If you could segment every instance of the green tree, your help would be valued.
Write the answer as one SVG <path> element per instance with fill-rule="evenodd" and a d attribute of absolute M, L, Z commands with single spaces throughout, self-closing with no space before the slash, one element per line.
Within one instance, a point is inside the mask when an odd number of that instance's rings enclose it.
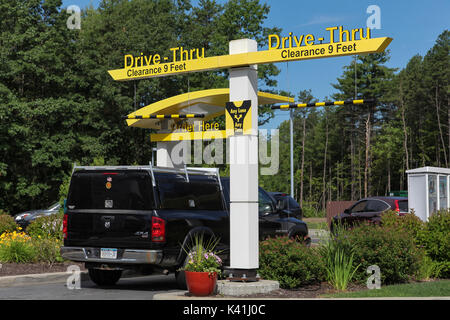
<path fill-rule="evenodd" d="M 395 69 L 389 68 L 384 65 L 389 59 L 389 52 L 357 56 L 358 63 L 353 63 L 345 67 L 343 76 L 337 79 L 338 83 L 332 86 L 340 92 L 333 95 L 333 99 L 340 100 L 358 98 L 354 95 L 357 93 L 359 97 L 376 99 L 377 104 L 367 104 L 363 106 L 345 106 L 338 108 L 342 122 L 347 127 L 346 131 L 350 133 L 350 137 L 351 141 L 345 141 L 342 145 L 350 145 L 351 157 L 353 160 L 355 156 L 354 149 L 355 139 L 359 139 L 363 138 L 365 149 L 364 156 L 365 160 L 364 169 L 364 196 L 368 196 L 373 192 L 371 175 L 372 157 L 371 150 L 373 130 L 377 130 L 384 117 L 387 108 L 384 98 L 389 89 L 390 82 L 393 78 Z M 357 175 L 352 171 L 352 178 Z M 351 165 L 353 171 L 355 169 L 354 165 Z"/>
<path fill-rule="evenodd" d="M 152 144 L 149 139 L 149 130 L 127 127 L 122 117 L 132 111 L 159 100 L 185 92 L 216 87 L 227 87 L 227 70 L 128 82 L 114 82 L 106 71 L 122 66 L 125 53 L 138 56 L 142 53 L 170 56 L 170 48 L 178 47 L 193 48 L 205 47 L 207 55 L 228 54 L 228 41 L 242 37 L 255 38 L 264 46 L 265 34 L 278 30 L 263 28 L 270 7 L 253 0 L 230 1 L 222 6 L 215 1 L 203 0 L 194 7 L 189 0 L 172 1 L 168 0 L 103 0 L 97 8 L 89 7 L 82 11 L 81 30 L 68 30 L 66 23 L 69 16 L 61 6 L 61 0 L 5 0 L 0 3 L 0 132 L 0 206 L 13 213 L 21 210 L 44 206 L 58 198 L 59 191 L 74 163 L 89 165 L 95 158 L 103 158 L 106 164 L 149 163 Z M 270 88 L 279 69 L 272 65 L 259 70 L 260 79 Z M 270 116 L 271 110 L 266 106 L 260 113 Z"/>
<path fill-rule="evenodd" d="M 85 100 L 79 95 L 75 95 L 71 89 L 76 78 L 74 68 L 75 34 L 70 32 L 66 25 L 67 14 L 60 11 L 61 1 L 4 1 L 1 5 L 0 21 L 1 33 L 0 60 L 0 88 L 6 94 L 0 103 L 0 113 L 2 117 L 2 137 L 0 141 L 2 153 L 1 175 L 0 180 L 1 195 L 0 204 L 13 213 L 20 209 L 44 206 L 54 201 L 64 172 L 79 152 L 79 136 L 83 134 L 81 124 L 78 132 L 72 132 L 73 128 L 80 124 L 83 117 Z"/>

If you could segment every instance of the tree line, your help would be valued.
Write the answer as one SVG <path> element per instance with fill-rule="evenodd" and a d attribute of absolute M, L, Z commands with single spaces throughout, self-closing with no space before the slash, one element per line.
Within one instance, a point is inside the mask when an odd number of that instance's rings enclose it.
<path fill-rule="evenodd" d="M 449 54 L 450 45 L 449 38 L 450 32 L 446 29 L 438 37 L 434 45 L 424 57 L 417 55 L 411 58 L 404 69 L 389 68 L 385 65 L 389 58 L 389 52 L 357 56 L 349 65 L 344 66 L 342 74 L 333 85 L 337 92 L 326 99 L 335 100 L 366 98 L 376 98 L 376 104 L 302 109 L 294 111 L 294 143 L 295 197 L 302 205 L 318 211 L 325 209 L 327 201 L 354 200 L 369 196 L 386 195 L 407 189 L 407 170 L 424 166 L 449 167 L 450 157 L 450 121 L 449 88 L 450 71 Z M 289 185 L 285 182 L 290 180 L 289 173 L 289 123 L 286 121 L 280 125 L 280 174 L 274 177 L 260 177 L 261 183 L 269 189 L 290 193 Z M 296 100 L 300 102 L 318 102 L 309 90 L 303 90 L 296 95 Z"/>
<path fill-rule="evenodd" d="M 63 7 L 61 0 L 3 0 L 0 5 L 0 209 L 13 213 L 28 209 L 44 207 L 59 199 L 60 186 L 70 177 L 73 163 L 88 165 L 95 163 L 118 164 L 147 164 L 150 160 L 153 145 L 149 138 L 150 130 L 127 127 L 122 117 L 148 104 L 179 94 L 203 89 L 228 87 L 228 72 L 223 70 L 135 81 L 114 82 L 106 71 L 122 67 L 124 55 L 157 54 L 168 56 L 172 47 L 204 48 L 207 56 L 227 54 L 229 41 L 242 38 L 254 38 L 262 48 L 266 46 L 268 34 L 280 34 L 282 29 L 263 27 L 271 7 L 256 0 L 231 0 L 222 5 L 213 0 L 200 0 L 194 5 L 188 0 L 102 0 L 97 8 L 87 7 L 81 12 L 81 29 L 69 29 L 66 22 L 70 15 Z M 355 74 L 358 95 L 376 97 L 379 104 L 375 106 L 299 110 L 294 113 L 295 141 L 295 178 L 296 198 L 304 204 L 322 208 L 325 201 L 350 199 L 404 188 L 406 182 L 403 170 L 421 165 L 449 166 L 448 66 L 448 31 L 444 31 L 426 57 L 414 56 L 407 67 L 399 72 L 384 66 L 388 58 L 387 54 L 359 56 L 356 64 L 347 65 L 335 86 L 339 93 L 329 98 L 335 99 L 354 98 Z M 272 178 L 260 176 L 260 184 L 272 191 L 289 191 L 289 155 L 288 124 L 280 125 L 280 172 Z M 276 77 L 280 71 L 274 64 L 258 66 L 259 85 L 274 93 L 278 91 Z M 260 108 L 260 125 L 268 121 L 275 115 L 268 105 Z M 316 101 L 309 90 L 297 94 L 298 102 Z"/>
<path fill-rule="evenodd" d="M 128 82 L 114 82 L 106 70 L 123 67 L 124 54 L 138 56 L 142 53 L 170 56 L 170 48 L 182 46 L 186 48 L 205 48 L 205 53 L 210 56 L 228 54 L 228 41 L 243 38 L 253 38 L 262 46 L 267 45 L 267 34 L 281 32 L 276 28 L 264 28 L 263 24 L 270 9 L 258 0 L 231 0 L 222 5 L 212 0 L 199 0 L 195 6 L 188 0 L 102 0 L 97 8 L 89 7 L 81 11 L 81 29 L 68 29 L 67 24 L 70 15 L 59 0 L 5 0 L 0 3 L 0 208 L 11 213 L 47 206 L 59 199 L 59 188 L 71 173 L 73 164 L 90 165 L 94 163 L 119 164 L 147 164 L 151 159 L 152 144 L 149 138 L 150 130 L 127 127 L 122 117 L 139 108 L 168 97 L 200 89 L 228 87 L 227 70 Z M 275 86 L 274 76 L 280 72 L 273 64 L 259 68 L 260 84 Z"/>

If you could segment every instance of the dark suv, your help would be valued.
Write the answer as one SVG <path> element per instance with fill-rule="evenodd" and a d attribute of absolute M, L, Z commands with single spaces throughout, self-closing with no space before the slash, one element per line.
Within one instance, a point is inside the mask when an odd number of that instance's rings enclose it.
<path fill-rule="evenodd" d="M 91 279 L 99 285 L 113 285 L 120 279 L 123 270 L 131 269 L 148 275 L 154 271 L 174 272 L 180 288 L 185 288 L 184 272 L 176 271 L 186 263 L 186 252 L 181 248 L 187 246 L 194 235 L 199 234 L 220 240 L 217 250 L 222 251 L 222 259 L 227 262 L 229 254 L 230 228 L 229 215 L 229 179 L 220 178 L 216 169 L 188 168 L 182 169 L 158 168 L 150 166 L 135 167 L 75 167 L 70 184 L 63 223 L 64 246 L 60 249 L 62 256 L 67 259 L 85 263 Z M 260 188 L 260 238 L 282 234 L 295 238 L 307 239 L 308 230 L 305 223 L 297 219 L 285 217 L 269 196 L 265 199 L 266 192 Z"/>
<path fill-rule="evenodd" d="M 350 226 L 365 221 L 371 222 L 377 224 L 381 223 L 381 217 L 382 213 L 391 210 L 395 211 L 399 215 L 403 215 L 408 213 L 408 198 L 404 197 L 370 197 L 359 200 L 343 212 L 334 217 L 333 217 L 330 228 L 333 232 L 336 224 L 340 224 Z"/>
<path fill-rule="evenodd" d="M 282 209 L 287 211 L 288 212 L 290 216 L 292 216 L 301 220 L 303 219 L 303 215 L 302 210 L 299 204 L 293 197 L 288 194 L 281 192 L 269 192 L 269 193 L 278 203 L 280 200 Z"/>

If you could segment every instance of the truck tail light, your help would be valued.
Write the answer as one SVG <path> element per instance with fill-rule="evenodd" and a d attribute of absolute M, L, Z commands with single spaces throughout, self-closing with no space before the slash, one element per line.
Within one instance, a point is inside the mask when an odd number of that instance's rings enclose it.
<path fill-rule="evenodd" d="M 67 239 L 68 231 L 67 233 L 68 215 L 66 214 L 64 214 L 63 221 L 63 238 L 66 239 Z"/>
<path fill-rule="evenodd" d="M 156 217 L 152 217 L 152 231 L 151 229 L 152 237 L 152 241 L 157 242 L 164 242 L 165 240 L 165 222 L 163 219 Z"/>

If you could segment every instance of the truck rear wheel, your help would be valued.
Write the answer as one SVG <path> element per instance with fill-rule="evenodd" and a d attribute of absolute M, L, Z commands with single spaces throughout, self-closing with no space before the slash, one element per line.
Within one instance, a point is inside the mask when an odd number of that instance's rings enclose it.
<path fill-rule="evenodd" d="M 175 273 L 175 277 L 177 284 L 178 288 L 182 290 L 187 290 L 187 288 L 185 272 L 184 270 L 177 270 Z M 179 267 L 183 269 L 187 265 L 189 257 L 187 254 L 183 264 Z"/>
<path fill-rule="evenodd" d="M 177 287 L 181 290 L 187 290 L 186 280 L 185 273 L 184 271 L 176 271 L 175 274 L 176 281 L 177 283 Z"/>
<path fill-rule="evenodd" d="M 177 270 L 175 273 L 175 276 L 178 288 L 182 290 L 187 290 L 187 288 L 185 272 L 184 270 Z M 182 269 L 184 269 L 187 264 L 188 264 L 189 258 L 189 254 L 195 253 L 197 249 L 196 245 L 195 247 L 192 248 L 188 254 L 187 254 L 183 263 L 180 267 Z"/>
<path fill-rule="evenodd" d="M 108 286 L 115 285 L 118 281 L 120 278 L 122 274 L 122 270 L 103 270 L 99 269 L 89 268 L 88 270 L 90 279 L 96 284 L 100 286 Z"/>

